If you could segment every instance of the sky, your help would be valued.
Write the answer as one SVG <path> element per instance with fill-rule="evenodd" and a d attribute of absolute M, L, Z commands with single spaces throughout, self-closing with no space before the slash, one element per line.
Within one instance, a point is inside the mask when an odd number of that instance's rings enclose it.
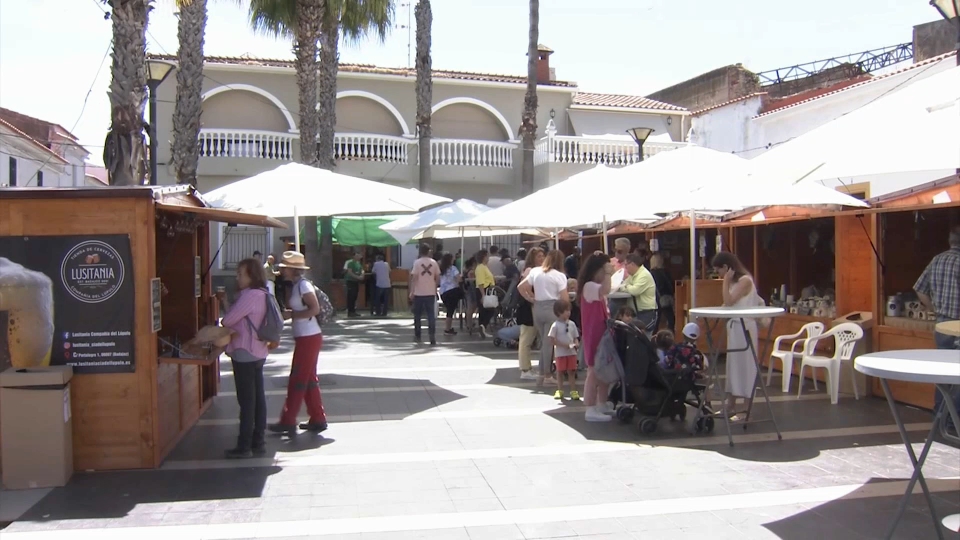
<path fill-rule="evenodd" d="M 576 81 L 582 91 L 645 95 L 715 68 L 737 63 L 757 72 L 912 41 L 912 26 L 940 18 L 926 0 L 723 0 L 540 0 L 540 42 L 555 50 L 550 62 L 560 80 Z M 102 0 L 0 0 L 0 106 L 59 124 L 71 130 L 91 153 L 90 162 L 101 163 L 102 143 L 109 124 L 110 41 L 112 24 L 105 19 Z M 529 3 L 523 0 L 433 0 L 433 67 L 439 69 L 525 75 Z M 208 0 L 208 22 L 204 46 L 206 55 L 292 58 L 290 42 L 252 33 L 248 25 L 247 0 Z M 408 17 L 411 0 L 397 0 L 396 26 L 384 44 L 374 40 L 341 46 L 341 61 L 391 67 L 408 65 Z M 174 0 L 155 0 L 148 27 L 148 53 L 177 53 L 177 23 Z"/>

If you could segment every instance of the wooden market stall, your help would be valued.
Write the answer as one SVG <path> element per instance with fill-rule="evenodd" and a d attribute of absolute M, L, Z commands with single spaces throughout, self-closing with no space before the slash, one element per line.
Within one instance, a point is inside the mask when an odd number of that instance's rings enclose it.
<path fill-rule="evenodd" d="M 948 232 L 952 226 L 960 225 L 960 177 L 954 176 L 945 179 L 870 200 L 875 212 L 875 222 L 880 240 L 877 244 L 878 260 L 873 272 L 873 298 L 877 324 L 874 330 L 875 349 L 879 351 L 934 348 L 933 327 L 936 321 L 917 303 L 913 288 L 915 282 L 934 256 L 948 249 Z M 895 401 L 930 409 L 934 402 L 934 391 L 931 385 L 896 381 L 888 381 Z M 874 381 L 872 388 L 874 395 L 884 395 L 878 381 Z M 889 300 L 895 300 L 893 307 Z"/>
<path fill-rule="evenodd" d="M 137 187 L 99 188 L 13 188 L 0 191 L 0 255 L 51 278 L 54 285 L 54 330 L 49 363 L 73 365 L 75 374 L 71 384 L 74 462 L 76 471 L 156 468 L 210 405 L 219 388 L 219 358 L 174 353 L 169 345 L 188 341 L 203 326 L 215 323 L 219 316 L 217 302 L 211 290 L 209 233 L 211 222 L 286 227 L 273 218 L 208 208 L 189 185 L 163 188 Z"/>

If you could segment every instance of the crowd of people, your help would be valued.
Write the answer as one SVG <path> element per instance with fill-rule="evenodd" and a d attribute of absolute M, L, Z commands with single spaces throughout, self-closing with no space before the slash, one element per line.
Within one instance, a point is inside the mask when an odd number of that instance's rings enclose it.
<path fill-rule="evenodd" d="M 614 409 L 607 399 L 609 388 L 593 371 L 598 347 L 612 316 L 645 332 L 659 349 L 661 364 L 666 368 L 701 357 L 694 347 L 700 331 L 695 323 L 686 324 L 679 339 L 674 339 L 673 282 L 660 255 L 632 249 L 628 239 L 617 238 L 613 256 L 597 251 L 583 259 L 577 248 L 568 255 L 544 245 L 518 251 L 516 260 L 495 246 L 480 251 L 468 259 L 422 245 L 410 271 L 409 298 L 414 317 L 414 340 L 423 342 L 422 319 L 426 317 L 429 343 L 436 345 L 437 295 L 445 306 L 446 318 L 443 333 L 451 337 L 458 332 L 452 327 L 455 314 L 462 311 L 469 322 L 476 314 L 478 334 L 484 339 L 491 330 L 490 321 L 503 301 L 512 303 L 514 321 L 519 327 L 518 352 L 521 379 L 536 381 L 537 388 L 555 387 L 555 399 L 582 400 L 574 384 L 579 370 L 587 372 L 583 395 L 586 421 L 609 422 Z M 243 458 L 263 454 L 265 431 L 291 435 L 299 429 L 319 433 L 327 429 L 317 375 L 317 361 L 323 343 L 321 324 L 333 315 L 328 296 L 304 277 L 308 268 L 301 253 L 288 250 L 277 265 L 273 254 L 262 260 L 260 253 L 239 263 L 236 276 L 239 293 L 231 305 L 224 293 L 218 293 L 224 315 L 221 323 L 234 332 L 226 352 L 232 359 L 241 419 L 237 445 L 226 453 L 227 458 Z M 278 422 L 267 426 L 263 381 L 263 366 L 271 345 L 260 340 L 258 330 L 269 315 L 268 302 L 276 302 L 284 320 L 291 320 L 295 344 L 287 397 Z M 724 306 L 755 305 L 759 297 L 752 277 L 733 253 L 721 252 L 713 260 L 714 269 L 724 280 Z M 730 353 L 727 357 L 726 397 L 729 411 L 735 411 L 737 399 L 750 399 L 757 368 L 747 353 Z M 347 288 L 348 314 L 355 313 L 356 294 L 365 274 L 358 255 L 347 261 L 343 268 Z M 374 313 L 386 314 L 386 295 L 380 289 L 389 290 L 389 267 L 380 256 L 372 267 L 376 290 L 373 299 Z M 728 349 L 746 349 L 742 333 L 728 332 Z M 297 424 L 297 413 L 305 402 L 310 420 Z M 747 320 L 748 329 L 756 340 L 755 322 Z M 533 365 L 535 344 L 540 342 L 537 366 Z M 495 294 L 496 288 L 507 292 L 504 299 Z"/>

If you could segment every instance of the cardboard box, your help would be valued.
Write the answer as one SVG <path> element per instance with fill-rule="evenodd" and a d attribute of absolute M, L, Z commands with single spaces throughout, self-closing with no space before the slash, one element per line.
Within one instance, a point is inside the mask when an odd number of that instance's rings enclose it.
<path fill-rule="evenodd" d="M 72 417 L 69 382 L 74 374 L 70 366 L 52 366 L 51 367 L 24 369 L 11 368 L 0 374 L 0 451 L 2 455 L 3 471 L 2 480 L 6 489 L 27 489 L 65 486 L 73 474 Z"/>

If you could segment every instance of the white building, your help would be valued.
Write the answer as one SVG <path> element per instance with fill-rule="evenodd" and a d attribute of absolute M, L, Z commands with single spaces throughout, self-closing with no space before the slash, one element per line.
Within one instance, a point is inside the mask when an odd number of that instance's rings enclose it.
<path fill-rule="evenodd" d="M 86 159 L 90 154 L 68 130 L 61 126 L 6 109 L 0 108 L 0 187 L 75 187 L 87 185 L 104 185 L 98 181 L 85 178 Z"/>

